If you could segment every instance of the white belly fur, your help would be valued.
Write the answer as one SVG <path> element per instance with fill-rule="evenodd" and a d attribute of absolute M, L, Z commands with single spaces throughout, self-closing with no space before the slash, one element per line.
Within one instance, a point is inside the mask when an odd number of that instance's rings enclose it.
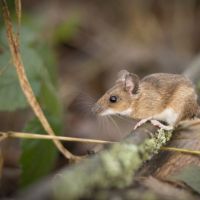
<path fill-rule="evenodd" d="M 164 121 L 168 123 L 168 124 L 173 126 L 175 123 L 178 117 L 178 113 L 176 113 L 172 108 L 168 108 L 166 109 L 162 112 L 161 113 L 154 116 L 153 115 L 153 119 Z"/>

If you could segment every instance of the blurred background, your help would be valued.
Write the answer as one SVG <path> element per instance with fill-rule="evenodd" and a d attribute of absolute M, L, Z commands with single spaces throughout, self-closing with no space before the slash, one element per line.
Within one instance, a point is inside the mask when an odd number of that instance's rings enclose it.
<path fill-rule="evenodd" d="M 200 2 L 196 0 L 175 0 L 171 1 L 159 0 L 133 0 L 112 0 L 108 1 L 98 0 L 33 0 L 22 0 L 22 24 L 20 29 L 21 41 L 21 52 L 29 79 L 36 95 L 56 133 L 62 135 L 85 138 L 91 138 L 111 140 L 118 140 L 126 135 L 135 124 L 127 118 L 112 118 L 116 122 L 105 120 L 97 121 L 90 111 L 92 104 L 108 89 L 113 85 L 118 73 L 121 69 L 126 69 L 142 77 L 148 74 L 158 72 L 182 73 L 189 68 L 200 52 Z M 68 163 L 56 150 L 52 142 L 33 140 L 22 140 L 11 139 L 1 143 L 1 175 L 0 193 L 2 197 L 12 195 L 18 190 L 26 187 L 61 168 Z M 0 84 L 0 131 L 25 131 L 33 133 L 45 133 L 27 104 L 19 86 L 16 74 L 12 65 L 6 38 L 4 25 L 1 19 L 0 26 L 0 73 L 1 77 Z M 75 153 L 81 155 L 100 147 L 99 146 L 68 143 L 64 145 Z M 15 7 L 13 1 L 8 1 L 14 24 L 16 20 Z"/>

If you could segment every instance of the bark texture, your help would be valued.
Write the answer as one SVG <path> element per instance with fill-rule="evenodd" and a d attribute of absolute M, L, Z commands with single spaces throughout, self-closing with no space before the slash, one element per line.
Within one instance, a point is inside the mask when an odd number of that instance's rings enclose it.
<path fill-rule="evenodd" d="M 148 160 L 156 153 L 157 153 L 161 146 L 166 144 L 169 140 L 171 136 L 171 132 L 166 132 L 162 130 L 154 130 L 149 127 L 144 128 L 140 128 L 135 132 L 130 134 L 130 135 L 124 142 L 112 145 L 107 149 L 95 156 L 67 169 L 65 169 L 59 173 L 59 177 L 54 181 L 53 185 L 56 199 L 64 199 L 68 196 L 68 199 L 78 199 L 86 195 L 91 195 L 91 191 L 94 191 L 94 189 L 113 188 L 124 188 L 131 185 L 133 181 L 133 177 L 137 171 L 143 164 L 147 160 Z"/>
<path fill-rule="evenodd" d="M 196 165 L 200 166 L 200 160 L 199 156 L 177 152 L 168 152 L 160 150 L 161 147 L 167 143 L 167 146 L 200 150 L 200 144 L 199 140 L 200 134 L 200 119 L 183 122 L 172 134 L 170 132 L 160 131 L 148 124 L 138 129 L 129 135 L 123 142 L 106 146 L 104 150 L 95 155 L 80 162 L 64 169 L 41 183 L 37 185 L 28 192 L 19 197 L 20 200 L 25 199 L 35 200 L 36 199 L 91 199 L 114 199 L 118 197 L 122 199 L 170 199 L 174 198 L 179 199 L 198 199 L 187 190 L 183 187 L 177 187 L 173 183 L 172 185 L 168 182 L 168 177 L 179 171 L 184 167 L 190 165 Z M 171 138 L 170 142 L 167 141 Z"/>

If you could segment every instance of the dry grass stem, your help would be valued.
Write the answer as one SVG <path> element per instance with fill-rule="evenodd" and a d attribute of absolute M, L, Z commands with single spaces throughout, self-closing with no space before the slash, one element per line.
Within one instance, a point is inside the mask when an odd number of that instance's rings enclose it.
<path fill-rule="evenodd" d="M 161 147 L 161 150 L 168 151 L 177 152 L 191 154 L 196 155 L 200 155 L 200 151 L 196 150 L 185 149 L 181 148 L 171 147 Z"/>
<path fill-rule="evenodd" d="M 27 78 L 23 63 L 21 58 L 18 38 L 17 38 L 15 33 L 14 33 L 12 24 L 8 7 L 6 1 L 7 0 L 2 0 L 2 2 L 3 16 L 6 28 L 7 36 L 8 41 L 12 57 L 12 60 L 17 72 L 18 78 L 23 92 L 27 99 L 27 100 L 35 114 L 38 118 L 46 132 L 51 136 L 55 136 L 55 134 L 47 120 L 38 102 L 37 101 L 30 84 Z M 53 142 L 54 142 L 56 146 L 60 151 L 67 159 L 76 160 L 80 159 L 80 157 L 74 155 L 70 152 L 63 146 L 61 142 L 54 138 Z M 20 19 L 21 14 L 18 14 L 18 18 Z M 17 9 L 20 13 L 20 8 L 19 10 Z"/>
<path fill-rule="evenodd" d="M 37 139 L 52 140 L 56 139 L 58 140 L 74 142 L 89 143 L 104 144 L 108 144 L 117 143 L 115 142 L 108 141 L 102 140 L 91 139 L 79 138 L 72 137 L 58 136 L 47 135 L 37 134 L 21 132 L 0 132 L 0 140 L 1 142 L 1 138 L 9 138 L 7 137 L 16 138 L 33 139 Z"/>
<path fill-rule="evenodd" d="M 8 132 L 0 132 L 0 142 L 7 138 L 17 138 L 30 139 L 34 139 L 53 140 L 57 140 L 73 142 L 87 143 L 104 144 L 113 144 L 118 142 L 116 142 L 103 140 L 91 139 L 83 138 L 71 137 L 51 135 L 46 135 L 38 134 L 23 132 L 17 132 L 12 131 Z M 181 148 L 171 147 L 161 147 L 161 150 L 168 151 L 176 152 L 193 154 L 196 155 L 200 155 L 200 151 L 196 150 L 185 149 Z"/>
<path fill-rule="evenodd" d="M 21 13 L 22 7 L 21 0 L 15 0 L 15 4 L 17 19 L 17 31 L 16 42 L 19 42 L 20 33 L 21 19 Z"/>

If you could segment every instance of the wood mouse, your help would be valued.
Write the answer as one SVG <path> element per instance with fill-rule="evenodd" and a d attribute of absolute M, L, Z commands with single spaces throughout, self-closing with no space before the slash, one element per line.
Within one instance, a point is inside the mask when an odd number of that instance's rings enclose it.
<path fill-rule="evenodd" d="M 130 73 L 125 70 L 119 72 L 118 78 L 114 86 L 105 93 L 96 103 L 93 107 L 92 110 L 94 113 L 102 116 L 109 115 L 115 115 L 117 114 L 127 116 L 134 119 L 140 119 L 140 121 L 136 124 L 135 129 L 143 124 L 148 121 L 149 121 L 154 125 L 166 130 L 172 130 L 181 120 L 190 119 L 194 117 L 198 114 L 200 110 L 197 101 L 197 94 L 193 85 L 191 81 L 182 75 L 175 74 L 161 73 L 157 73 L 149 75 L 140 80 L 140 79 L 136 74 Z M 167 124 L 160 123 L 162 122 Z"/>

